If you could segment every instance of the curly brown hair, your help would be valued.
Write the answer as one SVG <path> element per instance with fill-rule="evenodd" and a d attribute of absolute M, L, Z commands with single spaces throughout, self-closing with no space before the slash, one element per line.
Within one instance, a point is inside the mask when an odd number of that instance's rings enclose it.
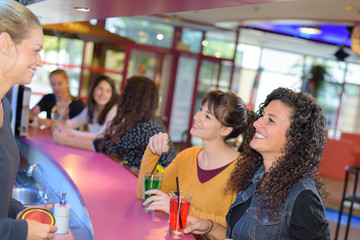
<path fill-rule="evenodd" d="M 110 150 L 113 143 L 128 131 L 134 125 L 139 122 L 144 122 L 150 120 L 154 115 L 159 103 L 159 99 L 158 90 L 155 83 L 147 77 L 141 76 L 133 76 L 127 80 L 126 86 L 121 95 L 118 104 L 117 114 L 112 121 L 107 127 L 105 131 L 99 147 L 103 150 L 106 141 L 110 139 L 110 144 L 108 149 Z"/>
<path fill-rule="evenodd" d="M 295 183 L 304 178 L 309 178 L 313 180 L 319 193 L 324 201 L 328 196 L 327 188 L 317 174 L 326 139 L 326 130 L 327 124 L 321 108 L 315 101 L 315 99 L 304 93 L 298 93 L 286 88 L 278 88 L 268 95 L 264 103 L 260 105 L 257 115 L 261 117 L 263 111 L 272 100 L 279 100 L 292 109 L 290 120 L 290 125 L 286 133 L 287 142 L 283 155 L 279 157 L 262 180 L 262 184 L 257 187 L 256 194 L 259 194 L 261 200 L 257 211 L 264 213 L 268 216 L 278 218 L 280 206 Z M 249 186 L 255 173 L 263 163 L 263 159 L 261 155 L 250 147 L 250 143 L 255 133 L 255 128 L 252 129 L 244 140 L 244 148 L 242 160 L 237 163 L 235 168 L 231 175 L 228 187 L 234 191 L 243 191 Z"/>

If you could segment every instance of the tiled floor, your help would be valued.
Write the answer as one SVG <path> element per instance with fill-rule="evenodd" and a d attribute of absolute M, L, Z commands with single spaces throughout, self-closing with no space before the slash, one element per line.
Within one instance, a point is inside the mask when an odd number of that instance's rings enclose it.
<path fill-rule="evenodd" d="M 323 177 L 323 179 L 326 183 L 329 188 L 330 196 L 328 200 L 326 205 L 329 211 L 327 211 L 327 215 L 329 222 L 331 234 L 331 239 L 335 239 L 335 235 L 336 227 L 338 219 L 338 213 L 340 206 L 341 199 L 344 185 L 343 187 L 344 182 L 340 180 Z M 354 211 L 354 217 L 352 218 L 347 240 L 360 240 L 360 209 L 357 205 Z M 343 240 L 345 235 L 345 230 L 347 215 L 343 215 L 341 223 L 339 235 L 337 240 Z M 344 213 L 347 213 L 347 209 L 345 209 Z"/>

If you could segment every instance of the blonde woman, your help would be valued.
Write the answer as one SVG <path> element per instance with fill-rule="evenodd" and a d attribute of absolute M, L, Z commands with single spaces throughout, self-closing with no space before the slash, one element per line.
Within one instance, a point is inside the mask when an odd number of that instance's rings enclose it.
<path fill-rule="evenodd" d="M 4 0 L 0 2 L 0 103 L 0 240 L 7 240 L 13 239 L 20 240 L 52 239 L 56 236 L 53 234 L 57 229 L 57 227 L 31 220 L 15 220 L 16 215 L 25 208 L 22 204 L 11 197 L 15 179 L 20 162 L 19 152 L 12 131 L 10 124 L 11 120 L 11 108 L 8 100 L 4 96 L 14 84 L 29 84 L 37 67 L 41 67 L 43 63 L 40 56 L 40 52 L 43 46 L 43 36 L 42 27 L 38 19 L 32 12 L 22 5 L 14 1 L 8 1 Z M 52 205 L 47 205 L 46 208 L 50 209 Z"/>
<path fill-rule="evenodd" d="M 69 79 L 67 74 L 63 69 L 58 69 L 51 72 L 49 76 L 51 87 L 54 93 L 45 95 L 30 112 L 30 121 L 33 121 L 34 119 L 40 112 L 45 111 L 46 113 L 46 119 L 37 118 L 37 122 L 38 121 L 37 125 L 40 126 L 45 125 L 47 128 L 51 126 L 52 122 L 51 120 L 52 116 L 52 112 L 56 111 L 57 115 L 56 119 L 60 120 L 62 122 L 79 114 L 85 108 L 85 103 L 80 99 L 75 97 L 70 94 L 69 85 Z"/>

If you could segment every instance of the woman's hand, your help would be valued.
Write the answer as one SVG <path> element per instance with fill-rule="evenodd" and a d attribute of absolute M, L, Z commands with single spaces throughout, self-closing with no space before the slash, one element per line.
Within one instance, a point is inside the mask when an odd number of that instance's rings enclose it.
<path fill-rule="evenodd" d="M 32 220 L 26 220 L 28 225 L 28 227 L 27 240 L 31 240 L 48 239 L 54 239 L 55 237 L 54 231 L 55 232 L 56 232 L 58 228 L 55 226 L 54 226 L 47 224 L 43 224 L 39 222 Z"/>
<path fill-rule="evenodd" d="M 150 138 L 149 143 L 149 147 L 152 152 L 152 153 L 160 155 L 163 152 L 167 152 L 169 148 L 168 145 L 168 141 L 169 137 L 167 133 L 163 133 L 159 132 L 161 133 L 155 135 Z"/>
<path fill-rule="evenodd" d="M 39 222 L 32 220 L 26 220 L 28 225 L 28 229 L 27 240 L 51 239 L 55 238 L 54 232 L 56 232 L 58 228 L 54 226 L 47 224 L 43 224 Z M 34 208 L 39 208 L 49 210 L 54 206 L 52 204 L 48 204 L 46 205 L 35 205 L 29 206 L 25 209 Z M 21 215 L 22 211 L 17 215 Z"/>
<path fill-rule="evenodd" d="M 55 119 L 53 120 L 52 121 L 51 128 L 53 132 L 58 126 L 62 127 L 65 127 L 65 125 L 61 122 Z"/>
<path fill-rule="evenodd" d="M 62 145 L 66 145 L 67 141 L 71 135 L 69 133 L 69 129 L 68 131 L 66 127 L 62 127 L 59 125 L 53 132 L 53 140 L 57 143 Z"/>
<path fill-rule="evenodd" d="M 157 194 L 154 196 L 152 196 L 145 201 L 144 201 L 143 205 L 146 206 L 146 211 L 159 210 L 160 210 L 168 214 L 169 214 L 169 212 L 170 198 L 168 194 L 162 192 L 162 191 L 155 189 L 151 190 L 149 190 L 144 193 L 149 194 Z"/>
<path fill-rule="evenodd" d="M 188 216 L 187 218 L 187 222 L 185 230 L 184 228 L 184 233 L 203 234 L 209 233 L 210 230 L 212 230 L 213 224 L 215 224 L 210 221 L 211 220 L 199 218 L 191 216 Z"/>
<path fill-rule="evenodd" d="M 38 118 L 38 125 L 40 129 L 49 128 L 50 128 L 52 124 L 52 120 L 50 119 L 46 119 Z"/>
<path fill-rule="evenodd" d="M 226 228 L 223 226 L 213 221 L 208 219 L 204 219 L 191 216 L 187 216 L 187 224 L 185 230 L 184 228 L 184 233 L 190 233 L 203 235 L 204 234 L 208 235 L 213 238 L 218 239 L 225 239 L 226 235 Z"/>

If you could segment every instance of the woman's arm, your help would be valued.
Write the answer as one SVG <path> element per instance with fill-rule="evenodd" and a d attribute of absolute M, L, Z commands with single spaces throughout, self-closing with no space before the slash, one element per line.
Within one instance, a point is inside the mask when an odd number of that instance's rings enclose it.
<path fill-rule="evenodd" d="M 304 190 L 299 194 L 295 200 L 290 222 L 289 230 L 290 238 L 293 239 L 330 239 L 330 233 L 328 221 L 326 219 L 324 207 L 321 201 L 313 191 L 309 190 Z"/>
<path fill-rule="evenodd" d="M 225 239 L 226 235 L 226 228 L 223 226 L 219 224 L 208 219 L 204 219 L 191 216 L 189 216 L 188 215 L 186 228 L 184 229 L 184 233 L 190 233 L 203 235 L 206 234 L 216 239 Z"/>
<path fill-rule="evenodd" d="M 30 110 L 29 119 L 30 121 L 34 120 L 34 117 L 38 115 L 40 112 L 40 108 L 37 104 L 33 109 Z"/>
<path fill-rule="evenodd" d="M 111 122 L 116 115 L 117 111 L 117 105 L 114 105 L 109 111 L 106 116 L 106 117 L 105 121 L 100 130 L 97 134 L 99 135 L 97 136 L 101 136 L 105 131 L 107 127 Z"/>
<path fill-rule="evenodd" d="M 143 186 L 143 174 L 146 172 L 150 172 L 154 166 L 156 162 L 160 155 L 152 153 L 148 145 L 144 153 L 142 160 L 138 177 L 137 188 L 137 197 L 140 199 L 142 199 Z M 162 182 L 163 184 L 163 179 Z"/>
<path fill-rule="evenodd" d="M 190 203 L 189 215 L 192 216 L 204 219 L 208 219 L 213 221 L 223 226 L 227 226 L 226 220 L 225 216 L 217 215 L 210 213 L 199 210 L 191 206 L 191 204 Z M 222 208 L 222 206 L 219 206 L 219 208 Z"/>
<path fill-rule="evenodd" d="M 88 108 L 87 107 L 81 111 L 81 113 L 72 118 L 65 121 L 65 126 L 74 129 L 76 129 L 88 123 L 88 115 L 87 117 L 88 112 Z"/>
<path fill-rule="evenodd" d="M 63 128 L 58 128 L 54 130 L 53 134 L 53 138 L 56 143 L 63 145 L 79 148 L 91 151 L 94 151 L 93 146 L 93 140 L 76 137 L 70 133 L 68 132 Z"/>

